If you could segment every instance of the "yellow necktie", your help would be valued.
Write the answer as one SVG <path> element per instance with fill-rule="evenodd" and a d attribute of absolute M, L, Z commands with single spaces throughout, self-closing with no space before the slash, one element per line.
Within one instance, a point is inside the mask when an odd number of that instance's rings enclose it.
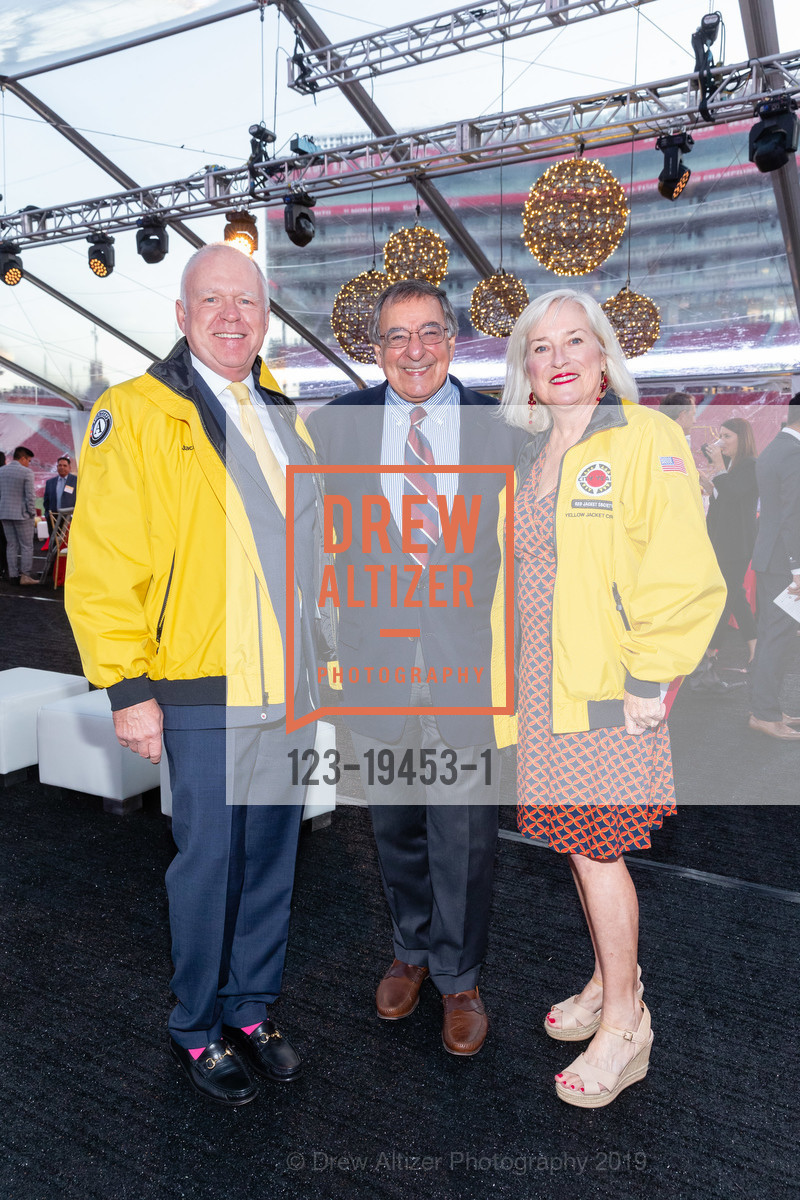
<path fill-rule="evenodd" d="M 286 484 L 283 472 L 253 405 L 248 387 L 244 382 L 230 382 L 228 387 L 238 404 L 241 419 L 243 435 L 255 454 L 263 475 L 284 519 L 286 514 Z"/>

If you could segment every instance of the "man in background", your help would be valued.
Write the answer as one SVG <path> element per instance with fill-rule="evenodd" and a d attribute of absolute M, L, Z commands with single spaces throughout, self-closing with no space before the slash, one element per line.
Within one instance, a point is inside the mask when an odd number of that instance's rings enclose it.
<path fill-rule="evenodd" d="M 755 654 L 750 670 L 752 712 L 749 722 L 750 729 L 780 740 L 800 742 L 800 717 L 784 714 L 781 704 L 781 691 L 800 624 L 800 436 L 800 395 L 800 391 L 790 399 L 787 423 L 755 461 L 760 500 L 760 513 L 752 564 L 757 580 L 757 638 Z M 796 613 L 796 620 L 773 601 L 788 587 Z"/>
<path fill-rule="evenodd" d="M 26 446 L 19 446 L 14 450 L 13 461 L 0 468 L 0 515 L 6 540 L 6 553 L 9 583 L 25 586 L 36 585 L 38 581 L 32 577 L 33 561 L 34 520 L 36 515 L 34 477 L 30 464 L 34 457 L 34 452 Z"/>
<path fill-rule="evenodd" d="M 46 481 L 44 494 L 43 509 L 49 532 L 52 533 L 55 525 L 57 512 L 62 509 L 73 509 L 75 505 L 77 486 L 77 476 L 71 472 L 71 460 L 69 456 L 63 454 L 57 461 L 57 475 L 50 478 Z"/>
<path fill-rule="evenodd" d="M 665 396 L 661 401 L 659 407 L 660 411 L 675 421 L 683 431 L 688 441 L 689 435 L 695 424 L 696 418 L 696 403 L 694 397 L 683 391 L 674 391 Z"/>

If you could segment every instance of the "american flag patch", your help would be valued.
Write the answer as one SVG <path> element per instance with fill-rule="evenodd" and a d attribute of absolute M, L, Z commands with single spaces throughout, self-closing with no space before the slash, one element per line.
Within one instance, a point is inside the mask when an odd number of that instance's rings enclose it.
<path fill-rule="evenodd" d="M 686 467 L 682 458 L 674 456 L 660 456 L 659 460 L 661 467 L 664 472 L 670 472 L 687 474 Z"/>

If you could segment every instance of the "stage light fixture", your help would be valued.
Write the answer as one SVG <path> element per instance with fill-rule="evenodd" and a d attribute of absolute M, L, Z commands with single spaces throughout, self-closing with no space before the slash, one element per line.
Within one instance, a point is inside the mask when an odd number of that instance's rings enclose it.
<path fill-rule="evenodd" d="M 308 245 L 315 236 L 315 220 L 311 210 L 317 201 L 306 192 L 301 190 L 297 190 L 287 194 L 283 198 L 285 207 L 284 216 L 284 224 L 287 235 L 292 243 L 300 247 Z"/>
<path fill-rule="evenodd" d="M 306 136 L 295 135 L 290 141 L 290 149 L 291 153 L 301 156 L 307 156 L 321 153 L 320 149 L 312 139 Z"/>
<path fill-rule="evenodd" d="M 24 274 L 22 262 L 19 256 L 19 246 L 15 243 L 3 240 L 0 244 L 0 277 L 5 285 L 14 286 L 20 282 Z"/>
<path fill-rule="evenodd" d="M 167 254 L 169 246 L 169 240 L 162 218 L 151 215 L 140 218 L 137 222 L 136 245 L 137 251 L 147 264 L 156 264 L 161 262 Z"/>
<path fill-rule="evenodd" d="M 717 11 L 703 16 L 700 25 L 691 38 L 692 47 L 695 57 L 695 72 L 697 73 L 700 90 L 699 110 L 705 121 L 713 122 L 714 118 L 708 109 L 707 102 L 714 89 L 712 69 L 715 64 L 710 49 L 722 29 L 723 35 L 721 46 L 720 61 L 724 61 L 724 24 L 721 13 Z"/>
<path fill-rule="evenodd" d="M 249 212 L 242 210 L 236 210 L 226 213 L 227 221 L 224 231 L 224 242 L 251 257 L 258 248 L 258 234 L 255 219 Z"/>
<path fill-rule="evenodd" d="M 276 139 L 275 133 L 266 127 L 265 123 L 262 121 L 249 127 L 249 133 L 251 141 L 251 157 L 250 162 L 254 164 L 268 161 L 267 146 L 275 143 Z"/>
<path fill-rule="evenodd" d="M 719 11 L 707 14 L 702 17 L 700 25 L 697 31 L 704 45 L 710 47 L 716 41 L 722 22 L 722 17 Z"/>
<path fill-rule="evenodd" d="M 99 233 L 87 236 L 89 244 L 88 257 L 89 267 L 98 278 L 106 278 L 113 272 L 115 263 L 115 253 L 113 248 L 114 238 L 103 233 Z"/>
<path fill-rule="evenodd" d="M 772 99 L 764 101 L 756 107 L 756 115 L 761 119 L 750 129 L 749 142 L 749 159 L 761 173 L 768 173 L 779 169 L 788 163 L 789 155 L 797 152 L 800 125 L 795 114 L 796 102 L 785 93 Z"/>
<path fill-rule="evenodd" d="M 682 152 L 688 154 L 692 149 L 694 142 L 690 133 L 684 132 L 661 136 L 657 139 L 656 149 L 664 153 L 664 166 L 658 178 L 658 191 L 666 199 L 674 201 L 682 194 L 691 175 L 691 171 L 685 165 L 681 157 Z"/>

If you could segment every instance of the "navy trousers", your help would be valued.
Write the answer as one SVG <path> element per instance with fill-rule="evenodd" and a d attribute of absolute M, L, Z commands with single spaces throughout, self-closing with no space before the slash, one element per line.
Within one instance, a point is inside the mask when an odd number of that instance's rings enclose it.
<path fill-rule="evenodd" d="M 306 789 L 292 784 L 290 752 L 314 745 L 314 725 L 287 735 L 283 726 L 271 728 L 239 728 L 165 729 L 164 740 L 169 763 L 173 804 L 172 827 L 177 853 L 166 874 L 175 973 L 170 985 L 178 1001 L 169 1018 L 170 1035 L 185 1048 L 200 1048 L 220 1037 L 222 1023 L 240 1027 L 261 1022 L 280 991 L 287 938 L 298 838 Z"/>

